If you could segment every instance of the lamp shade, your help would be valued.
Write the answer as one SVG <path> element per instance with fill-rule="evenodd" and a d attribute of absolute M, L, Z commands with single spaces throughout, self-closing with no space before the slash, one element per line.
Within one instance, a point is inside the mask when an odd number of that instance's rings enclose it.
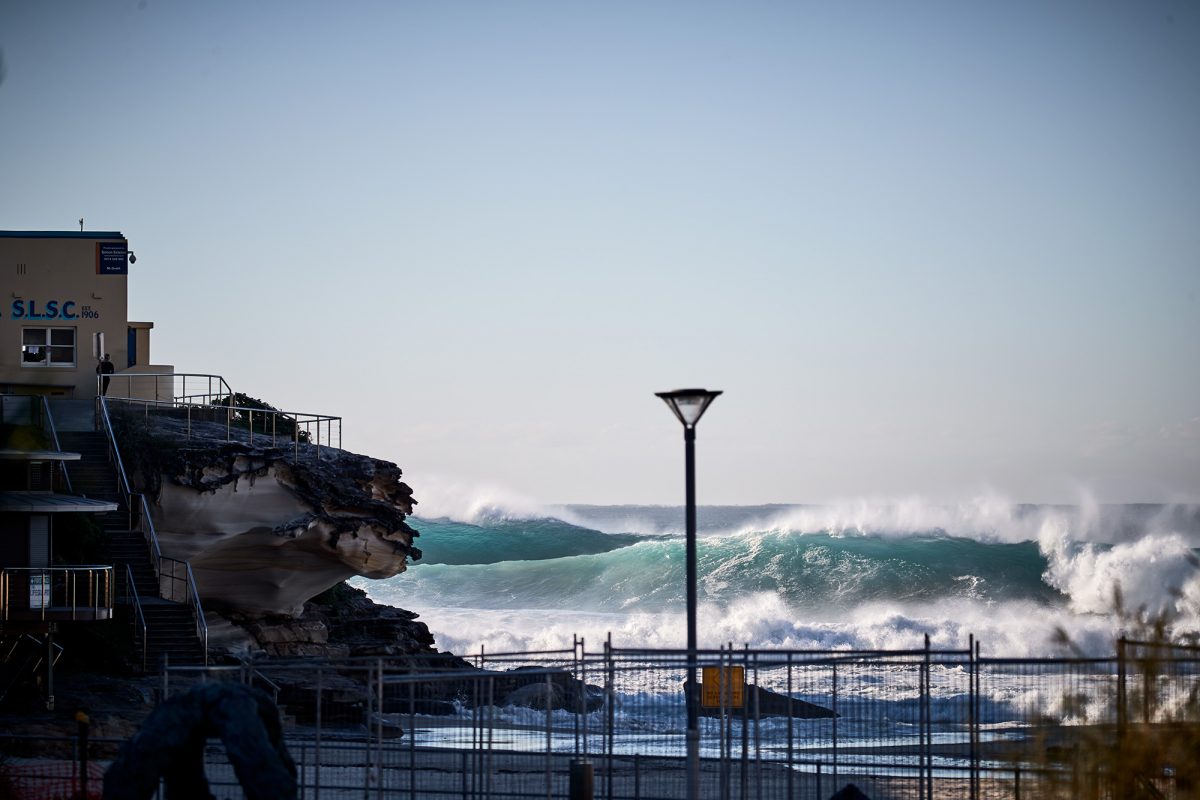
<path fill-rule="evenodd" d="M 694 428 L 710 404 L 723 391 L 700 389 L 680 389 L 672 391 L 656 393 L 668 406 L 686 428 Z"/>

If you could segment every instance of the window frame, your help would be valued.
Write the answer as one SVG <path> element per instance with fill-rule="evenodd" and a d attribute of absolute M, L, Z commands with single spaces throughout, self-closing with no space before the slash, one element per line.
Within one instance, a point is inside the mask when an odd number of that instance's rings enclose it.
<path fill-rule="evenodd" d="M 78 332 L 76 327 L 52 326 L 22 326 L 21 331 L 21 367 L 35 369 L 76 369 L 78 365 Z M 26 347 L 36 347 L 46 351 L 39 361 L 26 360 Z M 72 340 L 69 345 L 54 343 L 55 333 L 68 332 Z M 57 352 L 70 351 L 70 361 L 55 361 L 53 355 Z M 42 341 L 38 343 L 29 342 L 27 334 L 31 332 L 40 332 Z"/>

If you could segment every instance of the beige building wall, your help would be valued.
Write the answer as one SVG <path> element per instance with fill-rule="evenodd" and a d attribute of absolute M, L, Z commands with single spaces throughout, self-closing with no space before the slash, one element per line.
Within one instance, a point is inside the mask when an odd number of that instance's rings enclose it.
<path fill-rule="evenodd" d="M 108 352 L 118 375 L 133 366 L 149 372 L 150 322 L 129 323 L 127 314 L 128 244 L 120 232 L 0 232 L 0 393 L 35 393 L 87 398 L 96 396 L 98 357 Z"/>

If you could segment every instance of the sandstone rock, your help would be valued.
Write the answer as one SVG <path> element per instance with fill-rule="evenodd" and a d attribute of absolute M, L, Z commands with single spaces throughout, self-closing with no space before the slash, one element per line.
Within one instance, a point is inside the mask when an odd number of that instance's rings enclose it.
<path fill-rule="evenodd" d="M 319 460 L 312 445 L 302 445 L 299 459 L 288 446 L 272 447 L 262 435 L 256 443 L 225 441 L 225 427 L 193 423 L 189 438 L 179 420 L 164 415 L 118 417 L 118 436 L 130 478 L 154 499 L 151 512 L 164 556 L 190 561 L 205 607 L 241 613 L 298 615 L 308 599 L 355 574 L 381 580 L 405 571 L 408 559 L 421 557 L 413 542 L 418 533 L 405 522 L 415 502 L 396 464 L 325 446 Z"/>

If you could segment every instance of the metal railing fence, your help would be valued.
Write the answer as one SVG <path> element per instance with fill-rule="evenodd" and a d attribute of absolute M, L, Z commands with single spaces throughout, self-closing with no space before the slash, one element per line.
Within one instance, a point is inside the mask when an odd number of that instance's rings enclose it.
<path fill-rule="evenodd" d="M 134 612 L 132 621 L 133 627 L 135 650 L 140 653 L 140 668 L 142 672 L 146 672 L 148 652 L 148 627 L 131 565 L 125 564 L 125 592 L 121 600 L 132 607 Z"/>
<path fill-rule="evenodd" d="M 62 451 L 53 417 L 49 405 L 49 399 L 45 396 L 41 397 L 42 414 L 50 440 L 55 451 Z M 73 490 L 68 470 L 65 464 L 61 464 L 61 474 L 67 494 L 72 494 Z"/>
<path fill-rule="evenodd" d="M 202 645 L 204 663 L 208 662 L 208 627 L 190 563 L 163 555 L 145 495 L 131 490 L 108 409 L 107 398 L 97 397 L 97 414 L 101 431 L 105 433 L 109 447 L 109 453 L 117 475 L 117 487 L 125 501 L 129 516 L 129 530 L 141 531 L 152 554 L 152 563 L 160 588 L 160 597 L 186 603 L 192 610 L 197 635 Z"/>
<path fill-rule="evenodd" d="M 0 611 L 4 620 L 36 620 L 40 621 L 97 620 L 110 618 L 114 605 L 113 567 L 96 565 L 92 566 L 29 567 L 0 567 Z"/>
<path fill-rule="evenodd" d="M 174 418 L 181 422 L 185 439 L 201 433 L 230 441 L 243 439 L 253 446 L 257 437 L 278 448 L 284 441 L 291 444 L 294 458 L 299 459 L 302 449 L 311 446 L 314 456 L 319 460 L 322 447 L 340 449 L 342 442 L 342 417 L 331 415 L 234 405 L 236 395 L 222 376 L 191 373 L 128 373 L 113 376 L 105 399 L 119 402 L 140 410 L 143 414 Z"/>
<path fill-rule="evenodd" d="M 1123 735 L 1146 735 L 1154 726 L 1199 727 L 1200 653 L 1187 649 L 1149 657 L 1125 643 L 1118 655 L 1106 658 L 1018 659 L 981 658 L 974 642 L 964 650 L 852 651 L 770 651 L 728 647 L 699 653 L 697 668 L 706 679 L 701 720 L 701 794 L 713 798 L 825 798 L 852 781 L 870 797 L 943 798 L 1020 798 L 1058 790 L 1066 797 L 1085 780 L 1099 798 L 1117 796 L 1114 763 L 1098 758 L 1083 775 L 1076 755 L 1091 745 L 1103 752 L 1122 735 L 1118 715 L 1141 720 Z M 445 656 L 293 661 L 250 660 L 238 667 L 165 669 L 163 696 L 209 680 L 238 680 L 268 689 L 279 702 L 289 744 L 301 770 L 303 797 L 424 797 L 567 797 L 571 771 L 584 762 L 594 775 L 594 796 L 617 800 L 685 797 L 686 652 L 617 649 L 589 652 L 578 639 L 574 650 L 477 655 L 471 664 Z M 1160 796 L 1182 798 L 1188 766 L 1167 752 L 1138 778 Z M 218 748 L 210 760 L 210 775 L 234 783 Z"/>

